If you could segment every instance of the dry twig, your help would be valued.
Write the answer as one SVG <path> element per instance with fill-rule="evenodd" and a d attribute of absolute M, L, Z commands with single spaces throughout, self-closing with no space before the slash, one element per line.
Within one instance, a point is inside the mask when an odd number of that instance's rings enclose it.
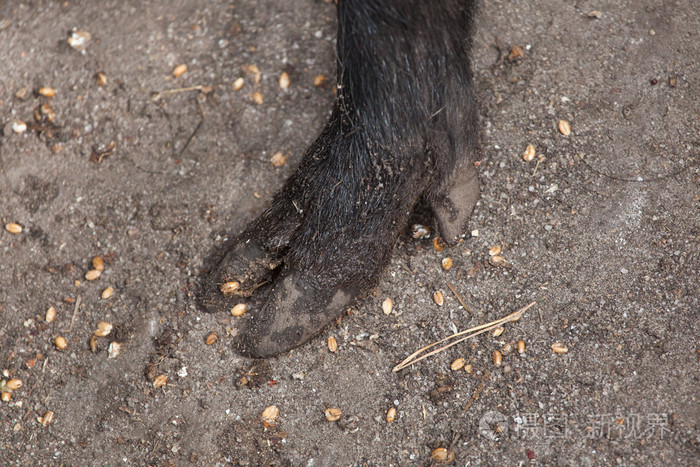
<path fill-rule="evenodd" d="M 212 91 L 212 86 L 200 85 L 195 85 L 195 86 L 180 88 L 166 90 L 158 92 L 151 93 L 151 99 L 155 101 L 159 100 L 163 96 L 176 93 L 194 91 L 198 91 L 202 92 L 206 94 Z"/>
<path fill-rule="evenodd" d="M 499 326 L 508 322 L 516 321 L 530 308 L 536 304 L 534 301 L 517 311 L 505 317 L 495 321 L 478 326 L 459 332 L 419 349 L 393 368 L 391 372 L 397 372 L 424 359 L 441 352 L 463 341 L 494 329 Z M 443 346 L 422 355 L 421 354 L 431 348 L 444 342 L 454 339 L 460 337 Z"/>
<path fill-rule="evenodd" d="M 64 329 L 63 332 L 71 332 L 74 326 L 75 321 L 77 316 L 78 310 L 81 303 L 81 296 L 79 295 L 78 294 L 75 304 L 70 326 L 68 329 Z"/>
<path fill-rule="evenodd" d="M 468 311 L 472 316 L 473 314 L 472 310 L 468 307 L 451 283 L 447 282 L 447 286 L 448 286 L 464 309 Z"/>
<path fill-rule="evenodd" d="M 486 370 L 484 374 L 481 379 L 480 383 L 474 391 L 472 396 L 467 404 L 463 410 L 464 413 L 469 410 L 472 405 L 480 396 L 483 390 L 485 381 L 489 378 L 490 374 L 489 370 Z"/>

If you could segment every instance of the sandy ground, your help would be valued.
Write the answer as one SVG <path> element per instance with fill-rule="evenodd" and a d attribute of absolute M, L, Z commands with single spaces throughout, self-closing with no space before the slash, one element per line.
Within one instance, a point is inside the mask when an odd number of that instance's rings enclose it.
<path fill-rule="evenodd" d="M 479 232 L 456 247 L 435 252 L 431 238 L 413 240 L 408 226 L 376 291 L 317 339 L 284 357 L 255 362 L 242 358 L 233 350 L 238 321 L 227 314 L 207 315 L 198 310 L 194 295 L 200 275 L 224 244 L 261 211 L 298 162 L 328 116 L 333 101 L 332 86 L 314 86 L 316 75 L 334 76 L 335 13 L 333 5 L 316 0 L 254 1 L 0 1 L 0 222 L 21 224 L 22 233 L 0 232 L 0 381 L 24 381 L 0 407 L 0 458 L 5 465 L 429 465 L 431 452 L 443 446 L 456 465 L 698 465 L 700 461 L 700 246 L 700 106 L 700 6 L 697 1 L 485 1 L 477 39 L 476 72 L 483 126 L 482 195 L 469 227 Z M 396 374 L 390 369 L 416 349 L 454 332 L 504 316 L 534 300 L 538 303 L 498 337 L 480 336 Z M 66 42 L 72 29 L 92 35 L 82 54 Z M 96 281 L 84 280 L 94 255 L 103 257 L 106 269 Z M 277 423 L 266 428 L 259 417 L 270 404 L 280 408 Z M 100 320 L 114 324 L 110 335 L 89 342 Z M 490 265 L 488 250 L 499 244 L 507 265 Z M 536 159 L 526 163 L 521 155 L 529 143 L 536 147 Z M 325 421 L 326 408 L 342 409 L 340 421 Z M 465 358 L 471 371 L 449 369 L 457 357 Z M 572 133 L 565 137 L 556 129 L 558 120 L 569 121 Z M 277 85 L 280 73 L 287 72 L 292 85 L 285 91 Z M 388 297 L 395 302 L 393 313 L 385 316 L 380 305 Z M 281 168 L 269 162 L 280 151 L 289 158 Z M 121 343 L 121 354 L 110 359 L 108 344 Z M 431 226 L 430 215 L 418 211 L 414 220 Z M 494 349 L 504 353 L 502 366 L 491 363 Z M 521 339 L 527 348 L 523 354 L 507 348 Z M 56 89 L 54 98 L 39 95 L 42 85 Z M 446 298 L 441 308 L 431 298 L 438 289 Z M 185 63 L 189 71 L 174 79 L 172 70 Z M 325 343 L 334 335 L 339 349 L 332 354 Z M 552 352 L 555 341 L 569 347 L 566 354 Z M 49 410 L 55 415 L 47 427 L 38 422 Z M 439 267 L 445 256 L 454 259 L 451 271 Z M 58 351 L 53 340 L 64 336 L 68 348 Z M 58 313 L 48 324 L 44 313 L 52 305 Z M 392 424 L 384 419 L 391 406 L 398 412 Z M 461 306 L 448 283 L 460 294 L 472 314 Z M 165 386 L 153 388 L 158 375 L 168 376 Z M 231 84 L 241 76 L 246 82 L 237 92 Z M 255 104 L 252 93 L 260 91 L 265 103 Z M 109 285 L 115 290 L 109 299 L 100 296 Z M 204 341 L 212 331 L 219 337 L 212 345 Z M 514 45 L 522 47 L 522 58 L 511 54 Z"/>

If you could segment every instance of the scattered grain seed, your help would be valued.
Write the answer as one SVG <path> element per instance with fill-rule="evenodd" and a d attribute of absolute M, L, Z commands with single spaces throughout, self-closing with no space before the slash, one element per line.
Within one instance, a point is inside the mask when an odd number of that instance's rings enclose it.
<path fill-rule="evenodd" d="M 341 410 L 337 408 L 329 408 L 324 411 L 326 419 L 329 421 L 333 422 L 337 421 L 341 418 L 342 414 Z"/>
<path fill-rule="evenodd" d="M 34 117 L 34 118 L 37 122 L 41 122 L 43 117 L 42 114 L 41 110 L 41 106 L 35 108 L 33 113 Z"/>
<path fill-rule="evenodd" d="M 239 90 L 243 87 L 244 83 L 244 78 L 240 77 L 235 80 L 234 80 L 232 84 L 232 88 L 234 91 L 238 91 Z"/>
<path fill-rule="evenodd" d="M 551 348 L 555 353 L 562 354 L 568 352 L 568 348 L 563 344 L 558 342 L 553 344 L 552 344 Z"/>
<path fill-rule="evenodd" d="M 495 256 L 500 255 L 501 251 L 502 253 L 502 248 L 500 245 L 496 245 L 496 246 L 491 247 L 489 251 L 489 256 Z"/>
<path fill-rule="evenodd" d="M 394 301 L 389 298 L 388 298 L 383 301 L 382 306 L 383 313 L 386 315 L 390 315 L 392 313 L 394 304 L 393 302 Z"/>
<path fill-rule="evenodd" d="M 517 349 L 519 354 L 521 354 L 525 352 L 525 345 L 524 341 L 520 340 L 519 340 L 517 344 Z"/>
<path fill-rule="evenodd" d="M 44 427 L 48 426 L 53 422 L 54 416 L 54 412 L 50 411 L 48 411 L 44 416 L 39 418 L 38 420 Z"/>
<path fill-rule="evenodd" d="M 505 259 L 503 256 L 499 255 L 495 255 L 490 257 L 490 261 L 492 265 L 501 265 L 505 264 Z"/>
<path fill-rule="evenodd" d="M 264 103 L 264 99 L 262 94 L 261 93 L 256 91 L 252 95 L 253 100 L 255 104 L 260 105 Z"/>
<path fill-rule="evenodd" d="M 440 237 L 435 237 L 433 240 L 433 245 L 434 249 L 438 252 L 441 252 L 444 248 L 444 243 Z"/>
<path fill-rule="evenodd" d="M 56 313 L 56 309 L 52 306 L 50 306 L 47 310 L 45 314 L 45 320 L 47 323 L 51 323 L 55 319 Z"/>
<path fill-rule="evenodd" d="M 451 365 L 451 370 L 453 371 L 457 371 L 461 369 L 465 366 L 466 362 L 467 361 L 463 358 L 458 358 L 452 362 Z"/>
<path fill-rule="evenodd" d="M 290 82 L 290 78 L 288 74 L 289 73 L 284 72 L 282 73 L 281 73 L 278 80 L 279 86 L 281 89 L 285 90 L 289 88 Z"/>
<path fill-rule="evenodd" d="M 167 381 L 168 377 L 166 375 L 160 374 L 162 375 L 157 376 L 152 383 L 154 388 L 159 388 L 165 385 Z"/>
<path fill-rule="evenodd" d="M 97 337 L 104 337 L 108 335 L 109 333 L 109 331 L 100 329 L 98 329 L 94 331 L 93 335 Z"/>
<path fill-rule="evenodd" d="M 467 364 L 465 367 L 465 369 L 466 373 L 471 374 L 473 371 L 473 365 L 471 364 Z"/>
<path fill-rule="evenodd" d="M 103 290 L 101 296 L 102 299 L 108 299 L 111 297 L 112 297 L 114 290 L 112 286 L 109 286 Z"/>
<path fill-rule="evenodd" d="M 175 78 L 178 78 L 188 71 L 187 70 L 187 65 L 183 64 L 180 64 L 175 67 L 172 73 Z"/>
<path fill-rule="evenodd" d="M 281 152 L 276 152 L 271 158 L 270 160 L 272 165 L 276 167 L 281 167 L 285 165 L 288 157 Z"/>
<path fill-rule="evenodd" d="M 98 351 L 97 336 L 93 334 L 93 336 L 91 336 L 90 343 L 89 343 L 91 351 L 94 353 L 97 353 Z"/>
<path fill-rule="evenodd" d="M 441 265 L 443 269 L 443 270 L 448 271 L 452 268 L 453 264 L 453 260 L 449 257 L 447 257 L 443 259 L 442 258 Z"/>
<path fill-rule="evenodd" d="M 602 12 L 598 10 L 591 10 L 587 15 L 587 17 L 591 18 L 600 19 L 602 16 Z"/>
<path fill-rule="evenodd" d="M 536 150 L 534 146 L 530 144 L 526 148 L 522 156 L 524 161 L 528 162 L 532 161 L 535 157 L 536 153 Z"/>
<path fill-rule="evenodd" d="M 18 389 L 22 386 L 23 382 L 19 379 L 14 378 L 16 379 L 11 379 L 5 383 L 5 388 L 11 391 L 17 390 Z"/>
<path fill-rule="evenodd" d="M 113 328 L 112 324 L 108 322 L 104 321 L 101 321 L 97 323 L 97 325 L 98 329 L 96 330 L 94 334 L 99 337 L 103 337 L 108 335 L 111 331 Z"/>
<path fill-rule="evenodd" d="M 558 128 L 561 134 L 565 135 L 566 136 L 570 135 L 571 131 L 570 126 L 568 122 L 564 120 L 560 120 L 558 123 Z"/>
<path fill-rule="evenodd" d="M 207 335 L 205 341 L 207 345 L 211 345 L 218 341 L 218 335 L 214 332 L 213 331 Z"/>
<path fill-rule="evenodd" d="M 108 79 L 106 74 L 102 72 L 97 72 L 95 76 L 95 78 L 97 85 L 102 87 L 107 85 L 108 83 Z"/>
<path fill-rule="evenodd" d="M 95 256 L 92 260 L 93 269 L 103 272 L 105 268 L 104 261 L 101 256 Z"/>
<path fill-rule="evenodd" d="M 444 297 L 441 291 L 435 291 L 433 295 L 434 302 L 439 306 L 442 306 L 444 303 Z"/>
<path fill-rule="evenodd" d="M 395 421 L 397 413 L 396 409 L 393 407 L 392 407 L 387 411 L 386 418 L 387 423 L 392 423 Z"/>
<path fill-rule="evenodd" d="M 508 58 L 510 61 L 514 61 L 520 59 L 524 56 L 524 51 L 522 47 L 518 45 L 513 45 L 509 54 Z"/>
<path fill-rule="evenodd" d="M 454 454 L 447 449 L 443 447 L 439 447 L 432 451 L 430 456 L 430 460 L 437 463 L 447 463 L 451 457 L 454 458 Z"/>
<path fill-rule="evenodd" d="M 314 78 L 314 82 L 313 83 L 315 87 L 320 87 L 326 84 L 327 78 L 323 75 L 318 75 Z"/>
<path fill-rule="evenodd" d="M 118 342 L 111 342 L 108 349 L 108 358 L 115 358 L 120 354 L 122 346 L 123 345 Z"/>
<path fill-rule="evenodd" d="M 248 75 L 253 77 L 253 80 L 256 85 L 260 82 L 262 74 L 257 66 L 253 64 L 247 64 L 242 66 L 242 70 Z"/>
<path fill-rule="evenodd" d="M 5 402 L 9 402 L 11 399 L 11 393 L 8 391 L 3 391 L 0 396 L 2 401 Z"/>
<path fill-rule="evenodd" d="M 56 115 L 55 111 L 52 108 L 48 103 L 45 103 L 40 106 L 40 111 L 41 115 L 39 121 L 41 121 L 41 116 L 45 116 L 48 121 L 52 121 L 55 119 Z"/>
<path fill-rule="evenodd" d="M 677 83 L 677 78 L 673 76 L 672 76 L 668 78 L 668 83 L 670 87 L 676 87 Z"/>
<path fill-rule="evenodd" d="M 11 127 L 13 131 L 17 134 L 21 134 L 27 131 L 27 125 L 24 121 L 18 120 L 14 120 L 11 126 Z"/>
<path fill-rule="evenodd" d="M 493 332 L 493 337 L 497 337 L 501 335 L 504 331 L 504 327 L 500 326 L 496 328 L 495 328 Z"/>
<path fill-rule="evenodd" d="M 429 227 L 419 224 L 413 224 L 412 227 L 412 236 L 414 239 L 418 239 L 429 236 L 430 235 L 430 231 Z"/>
<path fill-rule="evenodd" d="M 14 234 L 18 234 L 22 232 L 23 229 L 21 225 L 17 223 L 9 223 L 5 225 L 5 229 L 10 233 Z"/>
<path fill-rule="evenodd" d="M 273 426 L 277 422 L 279 415 L 279 409 L 276 405 L 271 405 L 264 409 L 261 416 L 261 420 L 265 426 Z"/>
<path fill-rule="evenodd" d="M 57 91 L 53 88 L 47 86 L 43 86 L 39 88 L 38 93 L 43 96 L 46 97 L 50 98 L 55 96 L 56 92 Z"/>
<path fill-rule="evenodd" d="M 96 269 L 93 269 L 88 271 L 85 275 L 85 279 L 89 281 L 91 281 L 95 280 L 99 278 L 102 272 Z"/>
<path fill-rule="evenodd" d="M 247 305 L 242 303 L 240 303 L 236 305 L 231 309 L 231 314 L 235 317 L 239 317 L 243 315 L 247 312 Z"/>
<path fill-rule="evenodd" d="M 222 284 L 220 288 L 221 292 L 225 295 L 229 295 L 233 294 L 239 289 L 240 285 L 241 284 L 237 281 L 230 281 Z"/>
<path fill-rule="evenodd" d="M 336 352 L 338 347 L 337 341 L 336 341 L 335 337 L 331 336 L 332 337 L 329 337 L 327 345 L 328 345 L 328 349 L 332 352 Z"/>
<path fill-rule="evenodd" d="M 63 336 L 59 336 L 54 339 L 54 342 L 56 346 L 59 350 L 64 350 L 66 349 L 68 345 L 66 340 Z"/>
<path fill-rule="evenodd" d="M 502 353 L 497 350 L 493 352 L 493 357 L 492 355 L 494 365 L 497 366 L 501 366 L 502 362 Z"/>

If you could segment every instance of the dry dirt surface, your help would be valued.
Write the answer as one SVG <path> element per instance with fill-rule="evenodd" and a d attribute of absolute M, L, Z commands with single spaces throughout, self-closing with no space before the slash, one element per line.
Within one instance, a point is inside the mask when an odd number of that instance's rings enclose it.
<path fill-rule="evenodd" d="M 697 1 L 486 1 L 479 21 L 475 65 L 483 128 L 482 193 L 463 244 L 437 252 L 431 238 L 413 239 L 408 225 L 377 288 L 314 341 L 280 358 L 253 362 L 235 353 L 238 320 L 227 313 L 210 315 L 200 312 L 194 295 L 202 273 L 225 243 L 263 210 L 321 128 L 333 103 L 335 6 L 318 0 L 200 1 L 47 1 L 0 1 L 0 222 L 19 224 L 21 232 L 0 231 L 0 376 L 5 391 L 0 407 L 0 455 L 3 465 L 427 465 L 450 461 L 455 465 L 698 465 L 700 457 L 700 253 L 699 80 L 700 6 Z M 395 374 L 390 369 L 418 348 L 460 330 L 501 317 L 535 300 L 537 304 L 497 336 L 481 335 Z M 86 280 L 94 256 L 103 258 L 104 269 L 96 280 Z M 263 424 L 261 413 L 274 404 L 279 416 Z M 101 321 L 113 324 L 109 334 L 92 338 Z M 498 244 L 504 261 L 495 265 L 488 250 Z M 430 215 L 419 209 L 413 221 L 432 226 Z M 325 420 L 328 407 L 343 411 L 338 421 Z M 278 151 L 288 158 L 280 167 L 270 161 Z M 557 130 L 560 119 L 571 124 L 569 136 Z M 390 315 L 381 310 L 386 297 L 395 303 Z M 441 308 L 431 298 L 438 290 L 446 297 Z M 536 150 L 528 163 L 522 154 L 530 143 Z M 466 367 L 452 371 L 451 362 L 464 357 Z M 290 87 L 281 90 L 278 76 L 288 74 Z M 326 342 L 333 335 L 339 347 L 331 353 Z M 491 360 L 496 349 L 503 354 L 500 367 Z M 569 352 L 554 353 L 553 343 L 562 343 Z M 440 267 L 445 257 L 454 259 L 451 270 Z M 182 63 L 188 70 L 176 78 L 172 72 Z M 394 422 L 385 421 L 388 409 L 397 409 Z M 45 320 L 50 306 L 57 311 L 52 322 Z"/>

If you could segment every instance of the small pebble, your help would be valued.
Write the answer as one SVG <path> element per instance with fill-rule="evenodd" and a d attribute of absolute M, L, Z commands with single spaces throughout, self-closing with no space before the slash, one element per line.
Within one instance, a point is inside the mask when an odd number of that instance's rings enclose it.
<path fill-rule="evenodd" d="M 11 127 L 13 131 L 17 134 L 21 134 L 27 131 L 27 127 L 28 128 L 26 123 L 20 120 L 16 120 L 12 123 Z"/>

